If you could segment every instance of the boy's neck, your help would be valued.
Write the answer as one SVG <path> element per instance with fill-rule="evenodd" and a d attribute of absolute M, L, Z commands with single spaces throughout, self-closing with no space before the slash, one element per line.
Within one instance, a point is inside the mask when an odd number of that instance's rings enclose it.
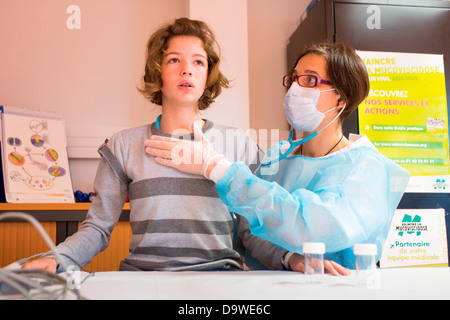
<path fill-rule="evenodd" d="M 177 134 L 189 133 L 192 132 L 192 125 L 195 120 L 202 127 L 204 123 L 196 109 L 184 108 L 164 108 L 163 106 L 161 115 L 160 126 L 160 130 L 166 133 L 172 134 L 176 133 Z"/>

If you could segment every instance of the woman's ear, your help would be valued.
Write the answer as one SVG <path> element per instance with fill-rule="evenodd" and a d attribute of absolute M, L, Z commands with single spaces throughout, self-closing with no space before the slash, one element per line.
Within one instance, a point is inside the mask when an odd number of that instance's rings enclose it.
<path fill-rule="evenodd" d="M 339 107 L 343 107 L 345 104 L 344 98 L 341 96 L 340 96 L 337 102 L 337 106 Z"/>

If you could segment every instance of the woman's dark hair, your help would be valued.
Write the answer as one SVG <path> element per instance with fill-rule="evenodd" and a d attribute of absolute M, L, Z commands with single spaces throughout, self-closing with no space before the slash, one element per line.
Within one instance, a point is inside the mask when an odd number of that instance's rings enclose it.
<path fill-rule="evenodd" d="M 325 42 L 312 45 L 304 49 L 296 61 L 294 66 L 290 74 L 293 74 L 295 68 L 302 57 L 308 54 L 315 54 L 323 57 L 326 61 L 326 69 L 329 79 L 336 91 L 341 97 L 342 100 L 346 103 L 346 107 L 340 117 L 341 121 L 347 118 L 369 94 L 370 84 L 366 66 L 362 60 L 351 46 L 341 42 L 333 43 Z"/>

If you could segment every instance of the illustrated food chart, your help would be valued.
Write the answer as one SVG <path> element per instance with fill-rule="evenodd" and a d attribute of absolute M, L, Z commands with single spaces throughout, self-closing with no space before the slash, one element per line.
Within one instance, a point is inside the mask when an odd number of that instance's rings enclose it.
<path fill-rule="evenodd" d="M 8 159 L 13 165 L 17 166 L 17 170 L 10 170 L 9 177 L 13 182 L 24 181 L 29 188 L 39 190 L 51 189 L 53 186 L 53 179 L 66 175 L 66 170 L 62 167 L 58 165 L 58 151 L 54 149 L 45 147 L 44 143 L 49 137 L 41 134 L 46 129 L 48 124 L 46 120 L 39 120 L 35 119 L 30 121 L 29 128 L 32 133 L 29 139 L 32 147 L 23 145 L 21 138 L 17 137 L 6 137 L 7 144 L 13 147 L 13 151 L 8 154 Z M 28 165 L 38 169 L 42 174 L 42 176 L 36 175 L 26 169 Z M 43 175 L 47 173 L 50 175 Z"/>
<path fill-rule="evenodd" d="M 11 198 L 25 197 L 38 198 L 66 199 L 65 201 L 73 196 L 70 174 L 69 170 L 65 136 L 64 122 L 57 119 L 32 117 L 5 113 L 2 120 L 3 132 L 2 140 L 4 177 L 7 195 L 9 191 Z"/>

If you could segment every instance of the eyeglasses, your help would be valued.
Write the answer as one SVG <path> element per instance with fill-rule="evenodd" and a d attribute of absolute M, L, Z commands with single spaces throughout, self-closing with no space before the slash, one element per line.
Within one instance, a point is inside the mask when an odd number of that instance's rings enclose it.
<path fill-rule="evenodd" d="M 287 87 L 289 88 L 295 80 L 300 86 L 305 87 L 313 88 L 316 87 L 322 83 L 331 85 L 331 82 L 327 80 L 322 79 L 314 75 L 287 75 L 283 77 L 283 86 Z"/>

